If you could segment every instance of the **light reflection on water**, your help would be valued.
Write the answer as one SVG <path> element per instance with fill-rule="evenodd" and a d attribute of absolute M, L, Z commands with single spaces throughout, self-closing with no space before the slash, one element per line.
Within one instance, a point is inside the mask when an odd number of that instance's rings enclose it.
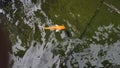
<path fill-rule="evenodd" d="M 74 53 L 73 56 L 75 57 L 73 57 L 76 61 L 77 63 L 78 61 L 79 68 L 87 67 L 89 66 L 85 64 L 90 63 L 91 66 L 95 66 L 96 68 L 105 67 L 104 63 L 103 65 L 102 63 L 106 61 L 108 61 L 110 62 L 107 62 L 106 67 L 111 67 L 113 64 L 113 66 L 116 65 L 120 65 L 120 60 L 119 62 L 120 58 L 119 59 L 120 55 L 120 51 L 119 53 L 120 47 L 120 41 L 118 41 L 110 45 L 106 44 L 102 45 L 98 44 L 90 44 L 90 48 L 86 49 L 82 52 L 78 53 Z M 99 54 L 104 54 L 102 56 Z"/>
<path fill-rule="evenodd" d="M 107 26 L 99 26 L 97 31 L 95 31 L 95 36 L 94 34 L 92 38 L 87 38 L 84 40 L 83 40 L 76 38 L 66 37 L 66 35 L 65 31 L 63 31 L 59 32 L 62 41 L 57 41 L 59 40 L 55 37 L 57 36 L 55 32 L 51 31 L 47 38 L 46 39 L 47 33 L 43 28 L 40 28 L 46 25 L 52 25 L 51 19 L 50 21 L 47 16 L 41 8 L 41 0 L 35 4 L 32 3 L 31 0 L 20 0 L 23 5 L 24 9 L 25 10 L 22 10 L 26 17 L 21 17 L 24 23 L 22 24 L 27 24 L 33 31 L 33 35 L 35 32 L 35 25 L 33 24 L 37 23 L 37 25 L 39 28 L 39 30 L 41 38 L 41 42 L 40 42 L 37 40 L 32 39 L 32 40 L 30 43 L 27 41 L 25 42 L 30 44 L 23 45 L 22 47 L 22 40 L 18 35 L 16 36 L 17 40 L 13 46 L 12 48 L 13 52 L 13 54 L 11 54 L 11 58 L 14 62 L 13 64 L 13 68 L 51 68 L 53 67 L 60 68 L 61 62 L 64 59 L 61 59 L 62 56 L 67 61 L 65 62 L 61 63 L 63 64 L 66 63 L 66 66 L 69 68 L 80 67 L 78 68 L 91 67 L 98 67 L 96 68 L 103 67 L 107 67 L 116 65 L 120 65 L 120 51 L 119 53 L 120 47 L 120 42 L 119 40 L 115 41 L 112 43 L 107 43 L 110 42 L 113 40 L 109 35 L 114 32 L 115 32 L 117 36 L 117 33 L 119 33 L 119 25 L 118 27 L 114 27 L 113 23 Z M 40 10 L 41 10 L 40 12 L 45 18 L 46 23 L 42 23 L 40 18 L 36 17 L 35 13 L 33 12 Z M 77 30 L 71 27 L 71 26 L 73 25 L 68 22 L 67 23 L 68 27 L 70 27 L 70 32 L 72 35 L 72 36 L 76 35 L 73 33 Z M 78 50 L 80 45 L 81 48 L 82 46 L 86 46 L 87 44 L 89 47 L 82 48 L 82 50 L 77 52 L 73 51 L 75 46 Z M 19 55 L 16 56 L 15 54 L 21 50 L 25 52 L 23 56 L 24 57 L 19 57 Z M 17 9 L 15 6 L 14 0 L 11 1 L 13 2 L 12 9 L 15 9 L 15 11 L 12 13 L 15 14 Z M 6 16 L 11 23 L 13 22 L 12 17 L 11 18 L 10 14 L 5 14 L 8 16 Z M 19 26 L 20 22 L 18 19 L 16 22 L 16 26 Z M 25 48 L 24 46 L 29 46 L 29 48 Z M 67 60 L 65 58 L 67 57 L 68 58 Z M 102 45 L 101 43 L 102 40 Z M 90 40 L 90 44 L 89 42 Z"/>

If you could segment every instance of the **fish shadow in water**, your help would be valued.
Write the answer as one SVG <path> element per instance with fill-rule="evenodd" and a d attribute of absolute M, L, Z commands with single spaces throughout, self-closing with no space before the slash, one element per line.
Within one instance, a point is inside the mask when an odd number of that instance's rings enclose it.
<path fill-rule="evenodd" d="M 69 30 L 65 30 L 66 37 L 69 38 L 72 36 Z"/>

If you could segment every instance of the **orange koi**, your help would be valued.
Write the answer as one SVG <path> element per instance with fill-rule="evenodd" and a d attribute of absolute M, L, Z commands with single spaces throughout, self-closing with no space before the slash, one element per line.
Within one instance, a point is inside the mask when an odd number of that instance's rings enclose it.
<path fill-rule="evenodd" d="M 61 30 L 64 30 L 65 28 L 65 26 L 63 25 L 54 25 L 56 26 L 44 27 L 44 29 L 49 30 L 55 30 L 57 32 Z"/>

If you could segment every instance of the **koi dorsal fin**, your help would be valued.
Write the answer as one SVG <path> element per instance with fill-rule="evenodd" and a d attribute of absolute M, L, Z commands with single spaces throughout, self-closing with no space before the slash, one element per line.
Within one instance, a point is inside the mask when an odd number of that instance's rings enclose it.
<path fill-rule="evenodd" d="M 54 25 L 57 26 L 59 25 Z"/>

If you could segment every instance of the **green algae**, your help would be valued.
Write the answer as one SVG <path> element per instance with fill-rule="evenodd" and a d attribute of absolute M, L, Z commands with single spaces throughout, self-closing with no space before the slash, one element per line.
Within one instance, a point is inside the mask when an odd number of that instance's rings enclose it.
<path fill-rule="evenodd" d="M 87 0 L 88 1 L 81 0 L 77 0 L 73 1 L 69 0 L 50 0 L 46 1 L 46 2 L 42 4 L 42 8 L 48 16 L 52 21 L 54 24 L 63 24 L 67 27 L 68 31 L 70 27 L 71 28 L 70 26 L 69 28 L 66 22 L 68 21 L 71 25 L 72 23 L 72 27 L 75 26 L 75 29 L 80 32 L 77 34 L 77 31 L 76 34 L 77 36 L 81 34 L 79 33 L 82 33 L 86 25 L 94 13 L 97 7 L 100 3 L 101 0 L 93 0 L 95 1 Z"/>

